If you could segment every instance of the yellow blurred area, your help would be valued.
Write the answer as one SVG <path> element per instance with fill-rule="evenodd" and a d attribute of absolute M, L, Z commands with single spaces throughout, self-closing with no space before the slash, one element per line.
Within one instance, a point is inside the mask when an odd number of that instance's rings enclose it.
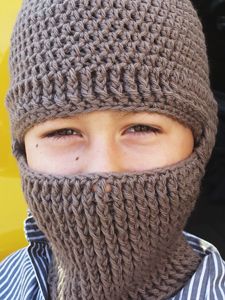
<path fill-rule="evenodd" d="M 17 14 L 22 2 L 21 0 L 12 0 L 8 1 L 0 1 L 0 261 L 6 256 L 20 248 L 26 245 L 23 229 L 23 222 L 26 217 L 26 205 L 22 193 L 19 175 L 16 162 L 11 153 L 10 138 L 10 133 L 8 117 L 4 102 L 9 83 L 8 60 L 10 38 L 13 26 L 15 22 Z"/>

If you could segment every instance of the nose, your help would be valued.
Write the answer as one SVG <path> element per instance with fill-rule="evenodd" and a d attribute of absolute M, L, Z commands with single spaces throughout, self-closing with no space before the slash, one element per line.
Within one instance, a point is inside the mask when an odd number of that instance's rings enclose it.
<path fill-rule="evenodd" d="M 121 154 L 118 146 L 116 146 L 114 142 L 101 138 L 99 139 L 94 142 L 96 143 L 91 144 L 86 152 L 85 159 L 85 163 L 82 170 L 85 174 L 86 173 L 119 172 L 123 172 L 123 166 L 121 156 Z"/>

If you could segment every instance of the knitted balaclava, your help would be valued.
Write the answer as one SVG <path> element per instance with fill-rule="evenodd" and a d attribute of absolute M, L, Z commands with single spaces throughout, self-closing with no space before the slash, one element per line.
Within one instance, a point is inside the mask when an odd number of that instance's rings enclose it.
<path fill-rule="evenodd" d="M 53 253 L 52 265 L 49 270 L 49 291 L 52 299 L 167 299 L 183 286 L 197 268 L 200 259 L 192 250 L 182 236 L 182 231 L 194 205 L 199 192 L 200 182 L 214 143 L 216 128 L 216 105 L 209 87 L 208 66 L 205 45 L 201 25 L 189 0 L 25 0 L 17 20 L 12 37 L 10 61 L 11 73 L 11 84 L 7 97 L 7 105 L 10 112 L 14 154 L 19 162 L 24 192 L 30 209 L 39 227 L 46 235 Z M 27 165 L 23 142 L 25 132 L 37 123 L 53 118 L 73 115 L 77 113 L 107 109 L 134 111 L 151 111 L 165 114 L 192 128 L 195 140 L 194 151 L 190 157 L 172 166 L 143 172 L 121 173 L 102 173 L 68 176 L 55 176 L 34 171 Z"/>

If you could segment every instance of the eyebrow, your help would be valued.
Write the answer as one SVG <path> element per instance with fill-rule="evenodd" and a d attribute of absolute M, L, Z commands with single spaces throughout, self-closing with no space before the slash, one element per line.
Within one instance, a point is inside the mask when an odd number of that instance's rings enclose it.
<path fill-rule="evenodd" d="M 126 111 L 114 110 L 110 109 L 112 110 L 104 110 L 107 111 L 113 111 L 117 113 L 120 118 L 125 117 L 130 115 L 134 115 L 140 113 L 149 113 L 146 111 Z M 79 120 L 80 119 L 84 118 L 86 116 L 82 113 L 77 113 L 79 114 L 75 114 L 72 116 L 67 117 L 65 118 L 71 119 L 75 118 Z"/>
<path fill-rule="evenodd" d="M 134 115 L 142 112 L 140 111 L 127 111 L 129 112 L 123 111 L 119 111 L 119 113 L 121 116 L 122 117 L 130 115 Z"/>
<path fill-rule="evenodd" d="M 118 118 L 122 119 L 124 117 L 128 116 L 137 115 L 139 113 L 149 113 L 151 112 L 143 111 L 125 111 L 115 110 L 111 110 L 117 112 Z M 62 117 L 62 119 L 64 119 L 71 120 L 75 118 L 75 119 L 80 120 L 85 119 L 86 114 L 80 113 L 76 113 L 78 114 L 75 114 L 71 116 Z M 38 124 L 39 127 L 42 127 L 43 125 L 43 123 Z M 52 120 L 55 121 L 55 119 Z M 52 124 L 51 126 L 53 126 Z"/>

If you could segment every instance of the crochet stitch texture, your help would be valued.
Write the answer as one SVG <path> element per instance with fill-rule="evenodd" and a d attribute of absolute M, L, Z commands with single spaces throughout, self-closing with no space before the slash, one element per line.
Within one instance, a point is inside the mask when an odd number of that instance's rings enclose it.
<path fill-rule="evenodd" d="M 194 206 L 199 190 L 199 183 L 203 173 L 203 169 L 198 157 L 195 152 L 190 158 L 173 166 L 159 170 L 133 174 L 97 174 L 66 176 L 56 176 L 39 173 L 28 168 L 24 159 L 20 157 L 20 164 L 23 181 L 23 189 L 30 209 L 40 228 L 45 234 L 52 248 L 54 260 L 49 272 L 49 287 L 51 299 L 68 300 L 72 299 L 93 300 L 146 300 L 167 299 L 179 290 L 189 279 L 200 263 L 200 258 L 187 243 L 182 235 L 182 230 Z M 112 191 L 106 192 L 106 185 L 110 185 Z"/>
<path fill-rule="evenodd" d="M 216 119 L 215 104 L 209 86 L 207 57 L 204 38 L 201 25 L 195 11 L 189 1 L 183 0 L 139 0 L 135 1 L 115 0 L 87 0 L 83 1 L 75 0 L 25 0 L 17 20 L 12 37 L 10 61 L 11 73 L 11 84 L 7 98 L 7 103 L 11 116 L 13 138 L 22 141 L 25 130 L 37 123 L 50 118 L 72 115 L 79 112 L 101 109 L 144 110 L 166 113 L 192 128 L 196 136 L 201 134 L 206 122 L 213 128 Z"/>

